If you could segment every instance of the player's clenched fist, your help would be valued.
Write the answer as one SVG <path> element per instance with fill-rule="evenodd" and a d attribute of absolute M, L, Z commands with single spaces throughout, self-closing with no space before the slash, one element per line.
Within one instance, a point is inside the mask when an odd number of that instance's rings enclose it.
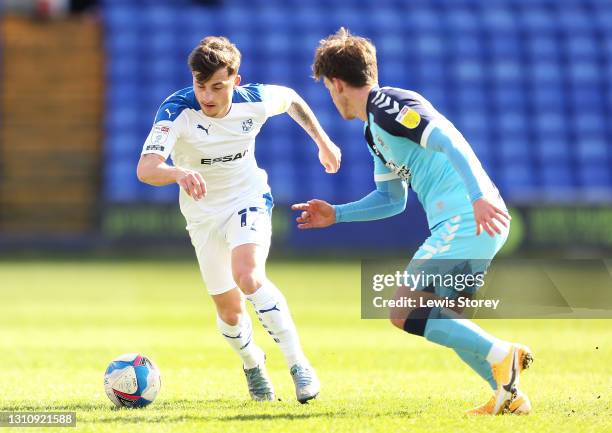
<path fill-rule="evenodd" d="M 302 211 L 300 215 L 296 220 L 298 224 L 298 229 L 321 228 L 329 226 L 336 222 L 335 211 L 332 205 L 322 200 L 314 199 L 307 202 L 292 205 L 292 210 Z"/>
<path fill-rule="evenodd" d="M 319 159 L 321 163 L 324 167 L 327 173 L 335 173 L 339 170 L 341 161 L 341 152 L 338 146 L 333 143 L 330 140 L 325 146 L 321 146 L 319 150 Z"/>
<path fill-rule="evenodd" d="M 191 170 L 185 169 L 181 169 L 177 177 L 176 181 L 183 190 L 191 197 L 196 201 L 202 199 L 206 194 L 206 185 L 204 180 L 202 176 L 199 172 Z"/>

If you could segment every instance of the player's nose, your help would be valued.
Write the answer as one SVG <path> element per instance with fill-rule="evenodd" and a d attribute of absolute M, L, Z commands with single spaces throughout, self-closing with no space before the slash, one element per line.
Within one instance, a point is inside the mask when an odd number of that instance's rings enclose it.
<path fill-rule="evenodd" d="M 205 104 L 211 104 L 213 101 L 213 97 L 212 93 L 204 92 L 204 93 L 202 96 L 202 100 L 201 102 Z"/>

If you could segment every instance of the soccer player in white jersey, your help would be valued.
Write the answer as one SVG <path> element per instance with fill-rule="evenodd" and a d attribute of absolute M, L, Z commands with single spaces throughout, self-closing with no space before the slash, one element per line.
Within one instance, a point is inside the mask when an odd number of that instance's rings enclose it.
<path fill-rule="evenodd" d="M 250 301 L 261 323 L 283 352 L 295 385 L 296 397 L 302 403 L 316 397 L 321 387 L 316 374 L 302 350 L 297 332 L 284 297 L 277 287 L 266 277 L 265 266 L 271 240 L 271 213 L 273 202 L 265 171 L 258 167 L 254 155 L 255 138 L 268 117 L 286 112 L 308 133 L 318 147 L 320 161 L 328 173 L 336 173 L 340 164 L 340 152 L 322 129 L 309 107 L 297 93 L 290 88 L 274 85 L 249 84 L 241 86 L 238 72 L 241 55 L 237 48 L 225 37 L 206 37 L 192 50 L 188 61 L 193 77 L 193 85 L 177 92 L 166 99 L 159 108 L 151 131 L 144 144 L 137 170 L 138 178 L 143 182 L 156 186 L 178 183 L 180 187 L 179 201 L 206 286 L 216 306 L 218 330 L 241 358 L 251 398 L 255 400 L 275 400 L 275 393 L 265 367 L 265 355 L 253 339 L 251 319 L 245 309 L 244 297 Z M 172 155 L 173 166 L 164 162 Z"/>

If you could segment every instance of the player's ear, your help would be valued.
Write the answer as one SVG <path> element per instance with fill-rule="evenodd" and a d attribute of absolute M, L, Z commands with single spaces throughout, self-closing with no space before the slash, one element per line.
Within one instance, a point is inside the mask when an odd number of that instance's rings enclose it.
<path fill-rule="evenodd" d="M 234 86 L 239 86 L 241 81 L 241 77 L 238 73 L 235 77 L 234 82 Z"/>
<path fill-rule="evenodd" d="M 337 93 L 342 93 L 344 89 L 344 84 L 341 79 L 336 78 L 332 78 L 332 84 Z"/>

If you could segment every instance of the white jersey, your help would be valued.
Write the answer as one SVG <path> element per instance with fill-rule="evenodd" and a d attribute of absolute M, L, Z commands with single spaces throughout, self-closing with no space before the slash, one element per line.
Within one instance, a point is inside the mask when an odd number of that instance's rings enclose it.
<path fill-rule="evenodd" d="M 207 194 L 202 200 L 195 201 L 181 189 L 179 199 L 181 211 L 188 222 L 196 222 L 244 200 L 265 194 L 269 191 L 266 172 L 258 167 L 254 155 L 255 138 L 268 117 L 286 112 L 292 100 L 293 91 L 287 87 L 257 84 L 249 84 L 235 88 L 230 109 L 224 118 L 210 118 L 203 113 L 191 87 L 178 91 L 166 99 L 159 108 L 152 129 L 143 146 L 142 154 L 156 154 L 168 159 L 170 155 L 175 165 L 200 172 L 206 182 Z"/>

